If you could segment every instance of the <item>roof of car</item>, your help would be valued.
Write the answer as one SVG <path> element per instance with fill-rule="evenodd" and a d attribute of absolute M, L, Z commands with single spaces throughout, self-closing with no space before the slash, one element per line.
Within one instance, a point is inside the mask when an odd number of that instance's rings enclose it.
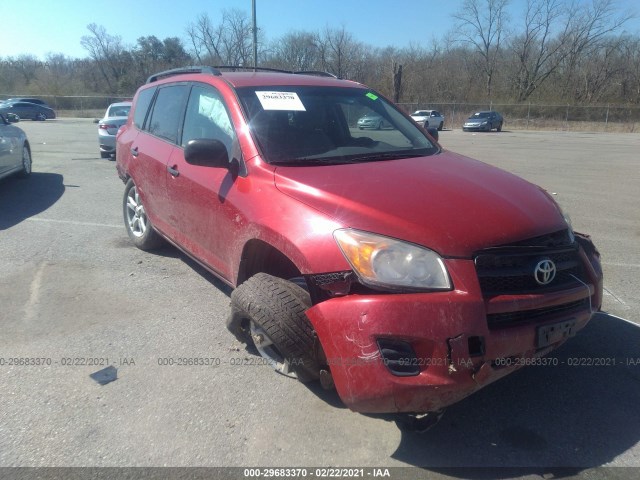
<path fill-rule="evenodd" d="M 364 88 L 359 84 L 355 82 L 329 77 L 322 77 L 314 75 L 262 72 L 223 72 L 222 77 L 234 87 L 265 86 L 285 86 L 289 85 L 294 86 L 339 86 L 343 87 L 347 84 Z"/>

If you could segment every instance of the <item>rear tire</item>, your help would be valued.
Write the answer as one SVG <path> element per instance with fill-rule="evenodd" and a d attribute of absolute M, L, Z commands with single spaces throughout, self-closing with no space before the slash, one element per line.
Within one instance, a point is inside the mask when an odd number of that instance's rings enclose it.
<path fill-rule="evenodd" d="M 260 354 L 274 370 L 284 375 L 295 378 L 304 383 L 319 379 L 319 369 L 314 353 L 317 340 L 312 326 L 305 314 L 311 303 L 308 292 L 292 282 L 263 273 L 258 273 L 236 288 L 231 295 L 231 315 L 227 323 L 229 327 L 237 338 L 251 339 Z"/>
<path fill-rule="evenodd" d="M 441 131 L 443 130 L 443 122 L 440 122 L 439 127 L 438 125 L 438 130 Z"/>
<path fill-rule="evenodd" d="M 164 243 L 162 238 L 155 230 L 151 222 L 148 218 L 135 184 L 131 178 L 126 184 L 123 200 L 123 213 L 125 226 L 128 234 L 133 243 L 140 249 L 145 251 L 154 249 L 160 246 Z"/>

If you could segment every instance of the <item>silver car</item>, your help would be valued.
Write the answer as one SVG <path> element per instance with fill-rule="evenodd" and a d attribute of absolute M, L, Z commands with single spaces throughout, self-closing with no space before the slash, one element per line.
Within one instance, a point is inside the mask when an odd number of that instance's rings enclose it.
<path fill-rule="evenodd" d="M 435 110 L 417 110 L 411 114 L 411 118 L 417 123 L 425 128 L 430 127 L 435 127 L 438 131 L 442 131 L 444 124 L 445 119 L 443 115 L 439 112 Z"/>
<path fill-rule="evenodd" d="M 494 111 L 481 111 L 473 114 L 466 120 L 463 126 L 463 131 L 490 131 L 494 129 L 498 132 L 502 131 L 504 121 L 502 115 Z"/>
<path fill-rule="evenodd" d="M 31 175 L 32 161 L 30 146 L 25 132 L 21 129 L 11 124 L 4 115 L 0 114 L 0 178 L 2 178 L 16 173 L 24 177 Z"/>
<path fill-rule="evenodd" d="M 358 119 L 357 124 L 358 128 L 362 130 L 363 129 L 374 129 L 379 130 L 383 128 L 385 124 L 384 120 L 381 116 L 374 113 L 369 113 Z"/>
<path fill-rule="evenodd" d="M 98 138 L 101 158 L 109 158 L 115 154 L 116 140 L 116 134 L 120 127 L 126 123 L 132 103 L 128 101 L 110 104 L 107 109 L 103 118 L 98 123 Z"/>

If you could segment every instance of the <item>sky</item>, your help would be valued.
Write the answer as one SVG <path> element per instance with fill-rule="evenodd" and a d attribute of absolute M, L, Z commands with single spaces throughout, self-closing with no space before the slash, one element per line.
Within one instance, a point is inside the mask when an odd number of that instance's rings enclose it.
<path fill-rule="evenodd" d="M 201 13 L 207 13 L 215 24 L 219 23 L 220 15 L 224 9 L 237 8 L 251 14 L 251 0 L 142 0 L 99 2 L 84 0 L 0 0 L 0 57 L 30 54 L 43 59 L 47 53 L 61 53 L 72 58 L 85 58 L 89 53 L 80 44 L 81 36 L 88 35 L 87 24 L 94 23 L 104 26 L 108 34 L 120 36 L 126 45 L 133 46 L 139 37 L 153 35 L 161 39 L 176 36 L 186 41 L 186 29 Z M 257 21 L 267 40 L 274 40 L 293 30 L 317 31 L 328 27 L 344 27 L 357 40 L 376 47 L 396 46 L 400 48 L 413 44 L 429 46 L 433 38 L 441 39 L 452 29 L 454 21 L 451 15 L 460 9 L 463 0 L 428 1 L 424 0 L 256 0 Z M 633 10 L 638 17 L 628 24 L 626 30 L 640 36 L 640 0 L 618 0 L 623 9 Z M 512 0 L 514 16 L 525 0 Z"/>

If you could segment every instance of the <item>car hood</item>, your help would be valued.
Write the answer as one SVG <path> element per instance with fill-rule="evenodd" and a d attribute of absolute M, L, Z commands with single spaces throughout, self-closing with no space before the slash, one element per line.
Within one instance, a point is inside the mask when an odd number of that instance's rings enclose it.
<path fill-rule="evenodd" d="M 567 226 L 557 206 L 550 196 L 540 188 L 510 173 L 449 151 L 434 156 L 369 163 L 305 167 L 277 167 L 274 174 L 276 187 L 282 192 L 332 217 L 344 226 L 372 232 L 416 243 L 432 249 L 442 255 L 468 258 L 481 249 L 510 243 L 565 229 Z"/>

